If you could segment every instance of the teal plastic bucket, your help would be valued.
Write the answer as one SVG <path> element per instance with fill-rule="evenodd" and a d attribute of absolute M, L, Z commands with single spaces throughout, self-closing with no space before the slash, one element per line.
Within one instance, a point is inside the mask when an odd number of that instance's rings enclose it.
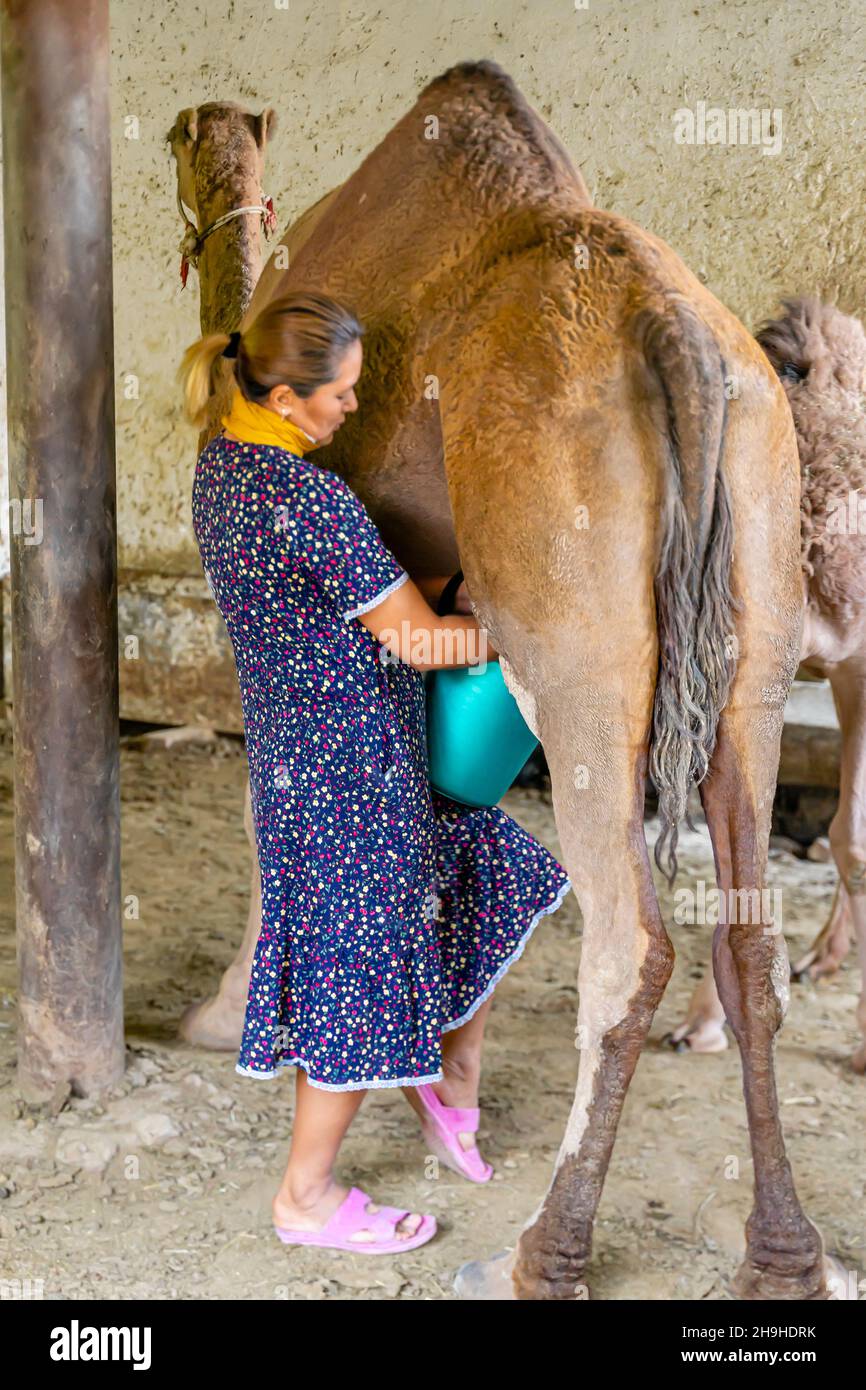
<path fill-rule="evenodd" d="M 492 660 L 481 670 L 475 667 L 444 668 L 426 673 L 426 726 L 429 781 L 434 789 L 447 797 L 472 806 L 493 806 L 501 800 L 539 742 L 525 721 L 514 698 L 505 683 L 498 660 Z M 436 611 L 441 615 L 446 612 L 463 577 L 459 570 L 444 590 Z"/>

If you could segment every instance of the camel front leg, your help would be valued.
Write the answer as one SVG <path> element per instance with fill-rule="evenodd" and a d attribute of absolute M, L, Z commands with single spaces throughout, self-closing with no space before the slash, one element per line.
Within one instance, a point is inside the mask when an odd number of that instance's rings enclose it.
<path fill-rule="evenodd" d="M 664 1040 L 678 1052 L 691 1051 L 698 1053 L 711 1053 L 725 1050 L 728 1044 L 725 1028 L 725 1012 L 718 993 L 712 969 L 707 969 L 692 995 L 684 1021 L 673 1032 L 666 1035 Z"/>
<path fill-rule="evenodd" d="M 261 929 L 262 915 L 261 881 L 252 811 L 250 787 L 248 778 L 245 791 L 244 824 L 251 853 L 250 903 L 245 933 L 237 955 L 223 974 L 216 995 L 188 1007 L 180 1019 L 179 1030 L 181 1037 L 192 1045 L 215 1050 L 238 1050 L 241 1041 L 250 977 L 255 949 Z"/>
<path fill-rule="evenodd" d="M 829 916 L 818 935 L 807 950 L 791 968 L 792 980 L 799 981 L 805 974 L 813 981 L 833 974 L 837 971 L 849 952 L 852 936 L 851 904 L 845 885 L 840 879 L 837 883 Z"/>

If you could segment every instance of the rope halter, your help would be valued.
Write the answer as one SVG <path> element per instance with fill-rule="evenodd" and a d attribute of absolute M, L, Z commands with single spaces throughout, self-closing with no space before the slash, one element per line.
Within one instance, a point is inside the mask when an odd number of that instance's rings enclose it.
<path fill-rule="evenodd" d="M 268 239 L 272 231 L 276 231 L 277 221 L 272 197 L 263 195 L 261 204 L 244 206 L 231 210 L 214 221 L 201 231 L 191 222 L 185 210 L 178 186 L 177 193 L 177 204 L 185 226 L 184 234 L 179 247 L 181 254 L 180 276 L 182 288 L 186 286 L 190 263 L 197 268 L 204 243 L 214 232 L 235 218 L 252 213 L 259 213 L 265 238 Z"/>

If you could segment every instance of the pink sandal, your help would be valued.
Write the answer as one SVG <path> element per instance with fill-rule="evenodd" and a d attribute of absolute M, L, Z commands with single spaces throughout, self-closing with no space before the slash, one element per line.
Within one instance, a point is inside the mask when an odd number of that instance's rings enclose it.
<path fill-rule="evenodd" d="M 493 1175 L 493 1168 L 483 1160 L 476 1145 L 468 1150 L 464 1149 L 458 1137 L 459 1133 L 476 1132 L 479 1126 L 480 1112 L 478 1108 L 445 1107 L 429 1084 L 415 1089 L 427 1111 L 427 1118 L 421 1122 L 424 1136 L 432 1151 L 447 1167 L 476 1183 L 486 1183 Z"/>
<path fill-rule="evenodd" d="M 425 1214 L 418 1229 L 413 1235 L 401 1238 L 395 1234 L 397 1225 L 410 1212 L 385 1205 L 377 1213 L 368 1213 L 366 1207 L 374 1200 L 359 1188 L 353 1187 L 337 1210 L 320 1231 L 299 1231 L 273 1226 L 282 1243 L 296 1245 L 310 1245 L 371 1254 L 391 1254 L 411 1250 L 429 1241 L 436 1232 L 437 1225 L 434 1216 Z M 350 1237 L 362 1230 L 370 1231 L 377 1239 L 366 1241 L 351 1240 Z"/>

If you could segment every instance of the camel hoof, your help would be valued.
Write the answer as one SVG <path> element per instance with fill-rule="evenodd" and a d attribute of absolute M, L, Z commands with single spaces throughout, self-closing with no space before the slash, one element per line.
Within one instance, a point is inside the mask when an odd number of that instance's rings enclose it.
<path fill-rule="evenodd" d="M 678 1029 L 665 1035 L 661 1041 L 678 1053 L 691 1052 L 700 1054 L 721 1052 L 728 1048 L 728 1041 L 724 1029 L 724 1024 L 713 1021 L 705 1021 L 690 1025 L 683 1025 Z"/>
<path fill-rule="evenodd" d="M 859 1075 L 866 1075 L 866 1043 L 863 1044 L 853 1056 L 851 1060 L 851 1066 L 854 1072 Z"/>
<path fill-rule="evenodd" d="M 516 1297 L 511 1276 L 514 1262 L 514 1251 L 505 1251 L 485 1261 L 472 1261 L 461 1266 L 453 1280 L 453 1287 L 459 1299 L 478 1301 L 515 1301 Z"/>
<path fill-rule="evenodd" d="M 735 1299 L 754 1301 L 816 1301 L 851 1297 L 850 1286 L 852 1282 L 856 1285 L 856 1272 L 852 1281 L 848 1271 L 837 1258 L 822 1252 L 814 1264 L 800 1276 L 789 1276 L 754 1264 L 746 1257 L 727 1289 Z"/>
<path fill-rule="evenodd" d="M 835 973 L 838 967 L 827 963 L 822 963 L 814 952 L 803 958 L 791 967 L 790 974 L 791 983 L 814 983 L 824 975 Z"/>
<path fill-rule="evenodd" d="M 191 1005 L 184 1012 L 179 1022 L 178 1029 L 180 1037 L 190 1045 L 218 1051 L 237 1051 L 241 1042 L 243 1027 L 243 1018 L 226 1017 L 225 1011 L 218 1008 L 218 1000 L 214 998 Z"/>
<path fill-rule="evenodd" d="M 837 973 L 842 962 L 830 953 L 821 953 L 815 950 L 810 950 L 790 967 L 790 978 L 792 982 L 801 983 L 805 980 L 814 983 L 823 978 L 829 977 Z"/>

